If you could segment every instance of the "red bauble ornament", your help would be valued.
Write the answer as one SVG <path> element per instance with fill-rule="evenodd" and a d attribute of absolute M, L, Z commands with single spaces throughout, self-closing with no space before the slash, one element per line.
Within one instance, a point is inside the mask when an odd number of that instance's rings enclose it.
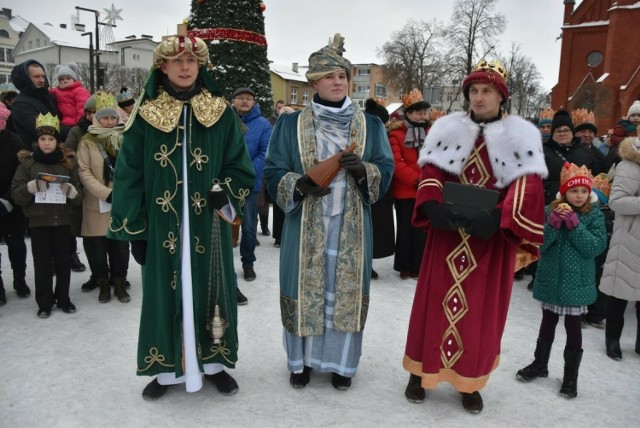
<path fill-rule="evenodd" d="M 206 1 L 204 0 L 198 0 L 196 1 L 200 4 L 202 4 Z"/>
<path fill-rule="evenodd" d="M 259 4 L 259 9 L 262 13 L 263 12 L 266 10 L 266 6 L 264 2 L 263 2 Z"/>

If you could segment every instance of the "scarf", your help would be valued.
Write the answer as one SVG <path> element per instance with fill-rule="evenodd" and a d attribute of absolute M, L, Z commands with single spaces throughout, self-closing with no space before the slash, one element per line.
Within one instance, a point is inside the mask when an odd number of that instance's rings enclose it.
<path fill-rule="evenodd" d="M 403 123 L 407 131 L 405 135 L 404 145 L 408 148 L 416 148 L 420 149 L 424 142 L 426 135 L 427 123 L 420 123 L 411 121 L 408 119 L 404 119 Z"/>
<path fill-rule="evenodd" d="M 33 152 L 33 156 L 34 160 L 38 162 L 46 165 L 50 165 L 54 164 L 59 163 L 63 160 L 64 156 L 65 155 L 59 145 L 53 152 L 46 154 L 39 148 L 41 147 L 36 147 Z"/>
<path fill-rule="evenodd" d="M 174 89 L 171 85 L 169 80 L 167 76 L 165 75 L 162 80 L 162 88 L 172 97 L 178 100 L 183 101 L 188 101 L 194 96 L 200 93 L 202 89 L 202 83 L 199 77 L 194 83 L 193 87 L 185 91 L 178 91 Z"/>
<path fill-rule="evenodd" d="M 124 125 L 120 124 L 112 128 L 105 128 L 98 125 L 93 125 L 89 126 L 86 138 L 100 145 L 114 161 L 117 156 L 120 149 L 123 137 Z"/>

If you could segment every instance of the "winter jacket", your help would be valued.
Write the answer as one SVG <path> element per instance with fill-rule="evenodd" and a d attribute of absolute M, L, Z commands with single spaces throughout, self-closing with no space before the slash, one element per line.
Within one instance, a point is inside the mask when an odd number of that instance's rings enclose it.
<path fill-rule="evenodd" d="M 544 230 L 544 243 L 540 249 L 541 255 L 537 268 L 533 291 L 533 297 L 542 302 L 555 305 L 568 306 L 579 306 L 588 305 L 594 302 L 597 296 L 595 281 L 595 257 L 602 253 L 606 245 L 606 234 L 604 217 L 598 205 L 594 203 L 590 212 L 585 214 L 577 213 L 580 222 L 575 229 L 570 231 L 564 225 L 559 229 L 555 229 L 546 222 Z M 547 206 L 545 212 L 547 220 L 551 211 L 551 207 Z"/>
<path fill-rule="evenodd" d="M 17 154 L 21 149 L 21 141 L 17 135 L 5 129 L 6 130 L 0 131 L 0 197 L 11 204 L 12 210 L 4 215 L 1 214 L 3 207 L 0 207 L 0 234 L 12 234 L 19 235 L 24 234 L 26 227 L 26 220 L 23 214 L 21 207 L 15 203 L 11 197 L 11 186 L 13 177 L 19 165 Z"/>
<path fill-rule="evenodd" d="M 575 139 L 570 145 L 561 145 L 551 139 L 543 145 L 544 155 L 549 174 L 543 182 L 545 193 L 545 204 L 548 205 L 556 198 L 560 185 L 560 174 L 565 161 L 571 162 L 579 166 L 587 166 L 594 176 L 601 172 L 599 169 L 598 162 L 588 146 L 580 143 L 579 139 Z"/>
<path fill-rule="evenodd" d="M 85 88 L 78 79 L 71 84 L 64 88 L 55 87 L 51 89 L 51 93 L 56 97 L 59 113 L 62 115 L 61 124 L 70 127 L 75 126 L 80 119 L 84 116 L 84 105 L 91 95 L 89 91 Z"/>
<path fill-rule="evenodd" d="M 600 290 L 604 293 L 623 300 L 640 301 L 640 140 L 635 137 L 628 137 L 620 143 L 619 151 L 622 161 L 617 165 L 614 179 L 609 199 L 609 206 L 615 213 L 615 218 L 612 237 L 604 268 L 603 276 L 600 283 Z"/>
<path fill-rule="evenodd" d="M 64 144 L 65 147 L 76 152 L 80 142 L 82 138 L 87 132 L 90 125 L 93 123 L 87 119 L 84 115 L 78 122 L 77 126 L 72 127 L 70 131 Z"/>
<path fill-rule="evenodd" d="M 65 226 L 70 224 L 70 215 L 71 207 L 82 205 L 82 191 L 79 185 L 77 162 L 74 153 L 63 148 L 65 155 L 72 165 L 72 169 L 68 170 L 62 163 L 48 165 L 35 161 L 30 151 L 22 150 L 18 155 L 20 163 L 12 182 L 12 197 L 15 202 L 22 207 L 24 213 L 28 219 L 29 227 Z M 78 193 L 74 199 L 67 198 L 66 204 L 35 203 L 35 196 L 28 191 L 27 186 L 28 182 L 35 179 L 40 172 L 48 174 L 70 176 L 69 183 L 75 187 Z"/>
<path fill-rule="evenodd" d="M 419 152 L 419 148 L 410 148 L 405 146 L 404 142 L 407 131 L 405 124 L 401 122 L 400 127 L 392 130 L 389 135 L 389 139 L 394 157 L 395 167 L 391 187 L 391 193 L 394 199 L 415 199 L 416 195 L 418 182 L 420 177 L 420 168 L 418 164 Z"/>
<path fill-rule="evenodd" d="M 110 196 L 112 189 L 112 182 L 105 186 L 104 173 L 104 169 L 105 165 L 103 157 L 97 143 L 87 138 L 83 138 L 78 147 L 77 153 L 79 166 L 78 169 L 80 180 L 84 188 L 84 197 L 81 236 L 106 236 L 109 225 L 110 212 L 100 213 L 99 203 L 99 199 L 105 201 Z"/>
<path fill-rule="evenodd" d="M 248 128 L 244 136 L 247 147 L 256 175 L 256 182 L 253 191 L 259 192 L 262 188 L 263 174 L 266 154 L 269 142 L 272 132 L 272 127 L 268 120 L 262 116 L 259 106 L 257 102 L 250 111 L 246 114 L 239 116 L 244 125 Z"/>
<path fill-rule="evenodd" d="M 49 93 L 49 83 L 45 76 L 45 86 L 42 88 L 36 88 L 30 78 L 28 72 L 29 65 L 37 65 L 45 69 L 40 63 L 34 60 L 29 60 L 15 66 L 11 73 L 11 78 L 13 83 L 20 92 L 16 97 L 12 106 L 11 120 L 15 131 L 21 139 L 23 148 L 31 151 L 33 143 L 37 140 L 36 129 L 36 119 L 39 114 L 51 113 L 53 115 L 59 115 L 56 101 L 54 95 Z M 67 125 L 61 125 L 60 130 L 61 140 L 65 141 L 69 128 Z"/>

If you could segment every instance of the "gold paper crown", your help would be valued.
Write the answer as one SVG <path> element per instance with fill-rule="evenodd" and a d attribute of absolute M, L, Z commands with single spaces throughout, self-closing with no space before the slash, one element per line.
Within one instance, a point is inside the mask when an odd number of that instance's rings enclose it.
<path fill-rule="evenodd" d="M 573 111 L 571 115 L 574 126 L 577 126 L 586 123 L 595 124 L 595 120 L 594 113 L 589 111 L 585 108 L 581 108 Z"/>
<path fill-rule="evenodd" d="M 155 48 L 153 55 L 153 68 L 160 68 L 162 64 L 165 60 L 172 60 L 177 58 L 186 53 L 192 54 L 197 60 L 200 67 L 208 63 L 209 57 L 208 47 L 204 41 L 197 37 L 192 37 L 179 35 L 167 37 Z"/>
<path fill-rule="evenodd" d="M 560 181 L 561 187 L 570 180 L 579 177 L 586 177 L 593 182 L 593 176 L 590 170 L 584 165 L 579 167 L 572 163 L 565 162 L 561 171 Z"/>
<path fill-rule="evenodd" d="M 428 119 L 432 122 L 445 115 L 446 115 L 446 112 L 442 110 L 436 109 L 431 109 L 428 114 Z"/>
<path fill-rule="evenodd" d="M 52 135 L 50 132 L 45 132 L 47 128 L 52 128 L 55 132 L 60 133 L 60 126 L 58 117 L 51 114 L 51 113 L 44 114 L 46 115 L 39 114 L 36 119 L 36 128 L 38 136 L 44 133 Z"/>
<path fill-rule="evenodd" d="M 611 190 L 611 181 L 606 173 L 599 173 L 593 180 L 593 188 L 597 189 L 608 198 Z"/>
<path fill-rule="evenodd" d="M 503 64 L 498 60 L 490 62 L 485 60 L 481 60 L 476 66 L 473 71 L 478 71 L 493 72 L 497 74 L 506 82 L 508 77 L 508 74 Z"/>
<path fill-rule="evenodd" d="M 109 92 L 100 91 L 96 93 L 96 112 L 97 112 L 103 109 L 108 109 L 117 110 L 117 102 L 115 97 Z"/>
<path fill-rule="evenodd" d="M 420 102 L 425 100 L 424 99 L 422 93 L 416 88 L 412 90 L 412 91 L 402 97 L 403 106 L 405 109 L 413 104 Z"/>
<path fill-rule="evenodd" d="M 554 110 L 550 108 L 545 108 L 547 109 L 543 109 L 540 113 L 539 118 L 541 120 L 547 119 L 552 120 L 555 114 L 555 110 Z"/>

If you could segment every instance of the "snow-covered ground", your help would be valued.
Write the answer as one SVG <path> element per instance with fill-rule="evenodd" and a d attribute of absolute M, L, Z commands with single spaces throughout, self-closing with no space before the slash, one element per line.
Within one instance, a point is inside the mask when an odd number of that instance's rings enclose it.
<path fill-rule="evenodd" d="M 27 276 L 33 292 L 29 299 L 19 299 L 11 287 L 12 276 L 6 246 L 1 246 L 3 276 L 9 301 L 0 311 L 0 427 L 114 427 L 215 426 L 219 427 L 414 426 L 572 426 L 637 426 L 640 415 L 640 356 L 634 352 L 636 322 L 632 304 L 628 306 L 622 341 L 623 361 L 609 360 L 604 351 L 604 331 L 589 327 L 583 330 L 584 355 L 580 373 L 577 399 L 569 400 L 558 396 L 563 370 L 562 351 L 566 334 L 560 321 L 549 367 L 550 377 L 525 384 L 514 379 L 515 372 L 531 362 L 540 319 L 540 307 L 525 288 L 529 278 L 515 283 L 508 322 L 502 343 L 501 363 L 482 392 L 486 409 L 477 416 L 463 411 L 459 396 L 448 384 L 442 384 L 421 404 L 411 404 L 402 395 L 409 375 L 401 366 L 415 280 L 402 281 L 393 269 L 393 257 L 373 261 L 380 278 L 372 283 L 371 306 L 365 330 L 362 359 L 351 389 L 343 393 L 331 387 L 329 375 L 313 373 L 309 386 L 301 391 L 290 388 L 283 347 L 278 294 L 278 249 L 273 247 L 273 238 L 258 235 L 262 245 L 257 248 L 256 281 L 248 283 L 242 280 L 238 250 L 235 259 L 241 290 L 249 297 L 249 305 L 239 308 L 240 350 L 238 368 L 232 371 L 241 388 L 235 396 L 223 396 L 208 382 L 199 393 L 188 394 L 180 386 L 171 388 L 161 400 L 147 403 L 140 395 L 149 378 L 135 376 L 137 331 L 141 298 L 140 271 L 132 258 L 130 273 L 132 302 L 99 304 L 96 290 L 86 294 L 79 289 L 90 273 L 72 273 L 71 298 L 79 310 L 71 316 L 55 310 L 48 320 L 37 319 L 31 266 Z"/>

